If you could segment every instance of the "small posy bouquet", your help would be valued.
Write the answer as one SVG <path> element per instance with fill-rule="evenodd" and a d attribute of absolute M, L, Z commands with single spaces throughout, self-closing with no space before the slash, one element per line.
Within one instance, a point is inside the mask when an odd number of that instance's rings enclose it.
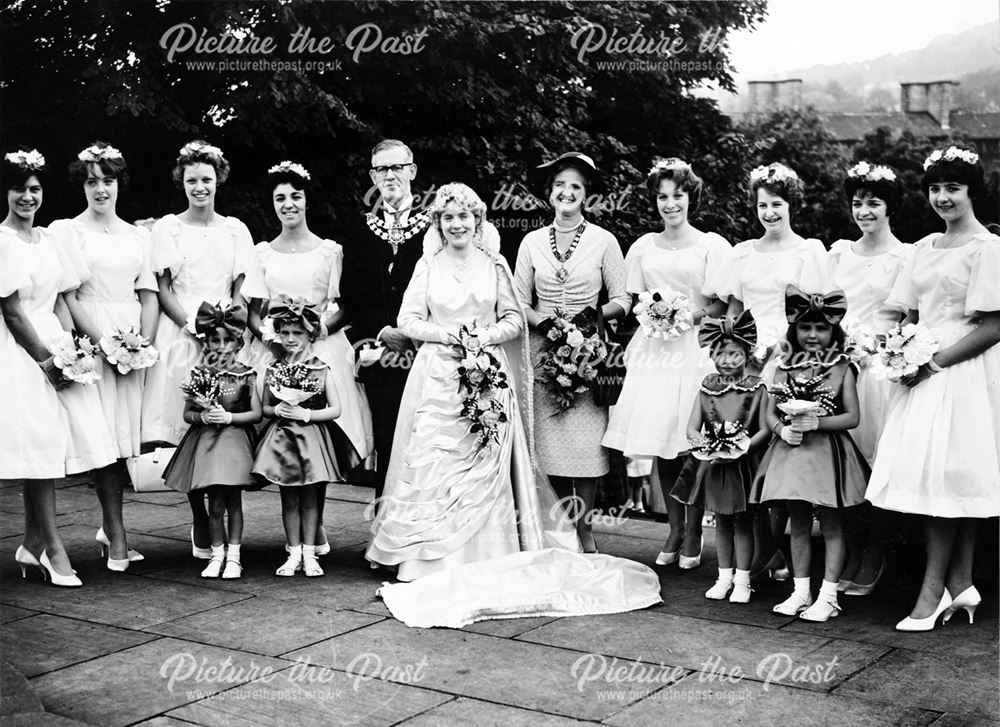
<path fill-rule="evenodd" d="M 832 414 L 835 410 L 834 398 L 835 392 L 826 382 L 822 375 L 810 377 L 800 374 L 790 374 L 785 384 L 777 384 L 772 387 L 770 394 L 775 398 L 777 408 L 790 417 L 799 416 L 813 413 L 819 416 Z"/>
<path fill-rule="evenodd" d="M 659 338 L 665 340 L 672 340 L 680 337 L 682 333 L 693 328 L 693 319 L 690 309 L 690 302 L 687 296 L 668 288 L 660 288 L 639 294 L 635 309 L 635 315 L 647 338 Z"/>
<path fill-rule="evenodd" d="M 151 346 L 149 340 L 142 336 L 135 328 L 114 327 L 100 339 L 99 344 L 106 356 L 108 363 L 116 367 L 117 371 L 123 375 L 135 370 L 147 368 L 153 365 L 158 359 L 158 351 Z"/>
<path fill-rule="evenodd" d="M 186 400 L 192 403 L 202 411 L 206 411 L 217 408 L 221 408 L 220 397 L 229 391 L 223 385 L 220 371 L 213 368 L 200 366 L 193 369 L 181 384 L 180 388 L 185 395 Z"/>
<path fill-rule="evenodd" d="M 324 390 L 324 384 L 312 375 L 312 370 L 303 363 L 289 363 L 278 361 L 270 366 L 269 390 L 277 399 L 290 405 L 296 406 Z"/>
<path fill-rule="evenodd" d="M 596 330 L 585 332 L 565 317 L 562 311 L 556 310 L 553 324 L 546 332 L 541 357 L 537 366 L 539 370 L 539 380 L 547 385 L 560 414 L 573 407 L 577 397 L 593 387 L 598 375 L 598 367 L 608 356 L 608 345 L 601 340 Z"/>
<path fill-rule="evenodd" d="M 931 361 L 933 354 L 939 350 L 939 343 L 929 329 L 918 324 L 898 324 L 886 333 L 886 339 L 877 351 L 878 357 L 873 363 L 873 375 L 877 378 L 897 382 L 916 373 L 919 367 Z"/>
<path fill-rule="evenodd" d="M 861 368 L 867 367 L 879 350 L 879 340 L 872 327 L 857 320 L 851 320 L 843 326 L 845 334 L 845 351 L 854 363 Z"/>
<path fill-rule="evenodd" d="M 50 347 L 54 365 L 61 370 L 64 377 L 70 381 L 86 385 L 93 384 L 102 377 L 97 365 L 98 350 L 86 335 L 76 335 L 66 332 L 51 342 Z"/>
<path fill-rule="evenodd" d="M 707 421 L 703 427 L 703 437 L 696 441 L 692 440 L 692 455 L 697 459 L 706 461 L 719 460 L 727 460 L 739 458 L 749 450 L 750 438 L 743 426 L 739 422 L 725 421 L 715 422 Z"/>
<path fill-rule="evenodd" d="M 462 416 L 471 421 L 470 432 L 476 434 L 480 448 L 499 442 L 500 427 L 509 421 L 503 405 L 497 398 L 498 390 L 510 388 L 506 373 L 502 371 L 499 359 L 484 348 L 481 340 L 475 333 L 474 328 L 462 325 L 453 345 L 455 355 L 459 362 L 457 372 L 459 383 L 459 392 L 462 398 Z"/>

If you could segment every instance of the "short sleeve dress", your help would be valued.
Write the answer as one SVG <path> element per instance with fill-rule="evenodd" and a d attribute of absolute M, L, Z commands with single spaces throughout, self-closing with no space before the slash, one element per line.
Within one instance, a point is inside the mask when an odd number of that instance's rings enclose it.
<path fill-rule="evenodd" d="M 256 441 L 255 428 L 253 424 L 220 426 L 194 422 L 184 435 L 163 473 L 166 486 L 183 493 L 218 485 L 251 489 L 257 489 L 264 486 L 250 475 Z M 235 364 L 231 369 L 219 372 L 222 392 L 218 400 L 223 409 L 232 413 L 243 413 L 250 410 L 256 375 L 253 370 L 243 364 Z"/>
<path fill-rule="evenodd" d="M 902 318 L 902 312 L 885 305 L 892 288 L 913 246 L 897 243 L 887 251 L 875 256 L 862 256 L 854 251 L 854 241 L 838 240 L 831 247 L 829 254 L 831 265 L 830 278 L 832 287 L 844 290 L 849 310 L 842 325 L 846 326 L 851 321 L 857 321 L 871 328 L 874 333 L 883 334 Z M 860 423 L 850 433 L 870 464 L 874 462 L 875 448 L 887 414 L 889 395 L 892 385 L 889 381 L 872 376 L 867 365 L 860 369 L 857 385 L 860 410 Z"/>
<path fill-rule="evenodd" d="M 168 270 L 172 276 L 171 290 L 190 321 L 203 301 L 225 307 L 231 303 L 234 281 L 250 272 L 255 263 L 252 239 L 246 226 L 234 217 L 223 218 L 223 224 L 207 227 L 197 227 L 185 223 L 176 215 L 168 214 L 153 226 L 150 262 L 153 273 L 159 275 Z M 154 345 L 161 355 L 155 365 L 147 370 L 142 403 L 141 438 L 143 443 L 177 444 L 189 426 L 183 420 L 184 397 L 179 387 L 185 376 L 200 361 L 201 345 L 192 332 L 183 329 L 161 311 Z"/>
<path fill-rule="evenodd" d="M 146 228 L 134 227 L 128 234 L 112 234 L 94 231 L 74 220 L 62 220 L 53 223 L 49 229 L 58 230 L 75 246 L 85 268 L 80 277 L 82 282 L 76 293 L 77 300 L 104 336 L 114 328 L 132 328 L 139 332 L 141 309 L 138 296 L 140 290 L 157 291 L 157 284 L 150 267 L 150 238 Z M 119 458 L 138 456 L 140 452 L 140 435 L 142 390 L 145 372 L 134 371 L 121 375 L 103 359 L 100 359 L 101 377 L 95 384 L 108 426 L 113 435 Z"/>
<path fill-rule="evenodd" d="M 669 341 L 647 336 L 641 329 L 632 337 L 625 354 L 627 371 L 622 391 L 617 404 L 611 410 L 608 427 L 602 443 L 606 447 L 622 451 L 628 458 L 656 456 L 671 460 L 690 448 L 686 435 L 687 424 L 701 381 L 715 369 L 706 350 L 699 347 L 696 326 L 677 338 Z M 626 255 L 627 292 L 633 295 L 656 289 L 667 288 L 684 294 L 689 298 L 692 311 L 701 308 L 717 297 L 723 274 L 728 272 L 732 248 L 722 237 L 713 233 L 703 233 L 694 245 L 678 250 L 669 250 L 657 244 L 658 234 L 650 232 L 635 242 Z"/>
<path fill-rule="evenodd" d="M 589 306 L 596 306 L 602 287 L 607 290 L 609 300 L 629 311 L 631 302 L 626 291 L 624 259 L 616 239 L 610 232 L 589 222 L 573 254 L 565 263 L 560 263 L 551 251 L 548 226 L 532 231 L 523 238 L 518 253 L 514 279 L 517 296 L 524 308 L 532 307 L 543 318 L 552 317 L 557 309 L 570 318 Z M 607 453 L 601 443 L 608 424 L 608 407 L 598 407 L 589 395 L 578 396 L 572 408 L 562 413 L 558 412 L 544 384 L 536 380 L 534 394 L 534 424 L 537 455 L 541 470 L 551 476 L 596 478 L 605 475 L 609 469 Z M 538 362 L 544 338 L 532 330 L 530 341 L 532 360 Z M 556 275 L 564 265 L 568 275 Z"/>
<path fill-rule="evenodd" d="M 324 312 L 335 312 L 340 294 L 340 280 L 343 267 L 343 248 L 333 240 L 323 240 L 318 247 L 303 253 L 285 253 L 277 251 L 267 242 L 260 242 L 255 248 L 257 263 L 241 288 L 242 296 L 267 301 L 280 294 L 304 299 Z M 349 437 L 361 457 L 366 458 L 373 448 L 373 437 L 371 415 L 363 386 L 355 382 L 355 352 L 342 329 L 313 343 L 313 353 L 328 363 L 334 376 L 343 412 L 336 422 Z M 265 370 L 275 357 L 267 342 L 254 338 L 239 358 L 258 372 L 259 381 L 263 382 Z M 261 333 L 269 340 L 273 340 L 273 331 L 266 323 Z"/>
<path fill-rule="evenodd" d="M 978 356 L 948 367 L 911 388 L 894 384 L 866 498 L 879 508 L 948 518 L 965 517 L 982 518 L 1000 516 L 1000 346 L 994 345 Z M 962 247 L 938 249 L 935 245 L 939 232 L 917 242 L 889 297 L 888 306 L 919 311 L 919 323 L 930 328 L 943 349 L 955 343 L 980 324 L 981 313 L 1000 311 L 1000 237 L 986 233 L 978 234 Z"/>

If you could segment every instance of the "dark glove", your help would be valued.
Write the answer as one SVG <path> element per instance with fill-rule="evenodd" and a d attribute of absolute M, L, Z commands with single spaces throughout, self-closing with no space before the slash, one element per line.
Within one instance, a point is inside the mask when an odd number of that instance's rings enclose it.
<path fill-rule="evenodd" d="M 596 330 L 597 326 L 597 312 L 594 306 L 588 306 L 575 315 L 570 321 L 583 331 Z"/>
<path fill-rule="evenodd" d="M 549 331 L 555 326 L 555 318 L 549 317 L 541 321 L 536 328 L 537 332 L 542 336 L 546 336 Z"/>

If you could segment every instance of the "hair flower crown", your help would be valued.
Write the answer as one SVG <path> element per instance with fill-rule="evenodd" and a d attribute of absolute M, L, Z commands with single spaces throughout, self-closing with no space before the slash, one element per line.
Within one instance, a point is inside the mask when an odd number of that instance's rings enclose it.
<path fill-rule="evenodd" d="M 100 147 L 96 145 L 91 145 L 79 153 L 77 157 L 79 161 L 91 163 L 98 163 L 103 160 L 120 160 L 123 158 L 121 153 L 117 148 L 110 146 Z"/>
<path fill-rule="evenodd" d="M 884 181 L 897 181 L 897 174 L 890 168 L 884 165 L 872 165 L 865 161 L 860 161 L 848 170 L 847 174 L 849 178 L 856 178 L 871 182 Z"/>
<path fill-rule="evenodd" d="M 781 182 L 789 180 L 798 180 L 799 178 L 795 171 L 781 163 L 773 163 L 766 166 L 761 165 L 752 170 L 750 177 L 751 182 L 763 181 L 774 182 Z"/>
<path fill-rule="evenodd" d="M 935 164 L 940 163 L 942 160 L 948 162 L 959 160 L 975 166 L 979 161 L 979 155 L 969 150 L 961 149 L 953 145 L 943 151 L 939 149 L 933 151 L 926 159 L 923 164 L 923 168 L 925 171 Z"/>
<path fill-rule="evenodd" d="M 268 169 L 268 174 L 273 174 L 285 172 L 289 172 L 295 174 L 308 181 L 311 180 L 311 175 L 302 165 L 287 160 L 273 166 Z"/>
<path fill-rule="evenodd" d="M 181 157 L 192 156 L 198 154 L 203 154 L 215 159 L 220 159 L 224 156 L 221 149 L 213 145 L 198 141 L 193 141 L 184 145 L 180 150 L 179 154 Z"/>
<path fill-rule="evenodd" d="M 651 175 L 663 171 L 690 171 L 691 167 L 689 163 L 679 158 L 672 157 L 664 159 L 656 159 L 648 174 Z"/>
<path fill-rule="evenodd" d="M 46 163 L 44 156 L 36 149 L 28 151 L 17 151 L 5 154 L 5 160 L 24 169 L 29 169 L 38 170 L 44 167 Z"/>

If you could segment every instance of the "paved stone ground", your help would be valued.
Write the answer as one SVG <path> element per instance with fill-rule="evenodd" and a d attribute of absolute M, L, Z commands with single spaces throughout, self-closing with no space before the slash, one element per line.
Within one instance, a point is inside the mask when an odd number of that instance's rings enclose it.
<path fill-rule="evenodd" d="M 96 495 L 84 485 L 67 483 L 58 492 L 59 526 L 84 588 L 63 590 L 43 583 L 36 571 L 23 580 L 12 558 L 23 529 L 19 488 L 0 488 L 0 644 L 3 650 L 1 725 L 290 725 L 518 726 L 592 724 L 635 726 L 668 724 L 981 726 L 998 724 L 998 628 L 996 583 L 981 584 L 986 600 L 971 627 L 961 612 L 945 627 L 923 634 L 900 634 L 891 627 L 912 605 L 915 583 L 892 595 L 882 588 L 869 598 L 841 598 L 845 613 L 823 625 L 772 615 L 770 606 L 786 597 L 788 584 L 763 584 L 745 607 L 707 601 L 702 594 L 715 578 L 714 530 L 707 528 L 704 565 L 693 572 L 659 567 L 664 604 L 640 612 L 602 617 L 521 619 L 482 622 L 462 630 L 406 628 L 392 618 L 374 593 L 381 579 L 361 558 L 367 533 L 363 510 L 372 490 L 331 486 L 325 520 L 334 551 L 323 559 L 326 577 L 281 579 L 272 574 L 283 558 L 278 494 L 270 490 L 246 496 L 245 578 L 236 581 L 200 580 L 201 563 L 190 558 L 187 501 L 174 493 L 129 494 L 125 512 L 131 544 L 147 557 L 120 575 L 104 569 L 93 535 L 101 520 Z M 668 526 L 645 519 L 599 527 L 601 551 L 652 564 Z"/>

